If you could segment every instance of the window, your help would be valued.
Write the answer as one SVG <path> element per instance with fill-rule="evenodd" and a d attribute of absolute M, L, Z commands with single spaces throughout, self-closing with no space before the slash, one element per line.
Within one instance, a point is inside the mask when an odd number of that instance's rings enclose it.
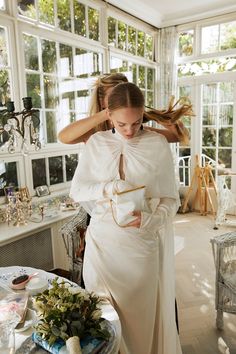
<path fill-rule="evenodd" d="M 235 160 L 234 155 L 236 140 L 233 134 L 236 128 L 235 106 L 236 94 L 236 22 L 228 16 L 214 21 L 202 25 L 196 24 L 190 29 L 180 28 L 179 37 L 178 76 L 179 95 L 185 95 L 187 87 L 189 90 L 191 99 L 194 104 L 195 117 L 191 118 L 191 147 L 179 147 L 179 154 L 181 163 L 180 172 L 183 184 L 188 185 L 190 179 L 185 176 L 184 169 L 187 170 L 189 166 L 184 166 L 183 157 L 188 154 L 193 162 L 195 155 L 206 155 L 206 158 L 214 160 L 219 168 L 226 168 L 235 169 Z M 184 121 L 187 127 L 189 125 L 188 121 Z M 236 186 L 232 186 L 236 191 Z"/>
<path fill-rule="evenodd" d="M 120 20 L 110 16 L 107 21 L 108 29 L 108 44 L 121 50 L 148 59 L 153 60 L 154 42 L 153 35 L 146 33 L 145 32 L 127 24 Z"/>
<path fill-rule="evenodd" d="M 224 168 L 232 168 L 232 144 L 233 122 L 233 113 L 234 101 L 233 97 L 234 89 L 234 82 L 220 82 L 216 83 L 202 84 L 202 152 L 220 164 Z"/>
<path fill-rule="evenodd" d="M 44 138 L 46 143 L 56 143 L 58 133 L 63 126 L 72 122 L 77 119 L 83 118 L 88 113 L 88 105 L 92 83 L 95 76 L 102 74 L 102 54 L 98 52 L 93 52 L 48 39 L 42 38 L 38 36 L 23 33 L 25 66 L 27 95 L 32 97 L 34 106 L 41 109 L 41 136 L 43 136 L 43 131 L 47 132 Z"/>
<path fill-rule="evenodd" d="M 17 111 L 22 109 L 21 97 L 32 96 L 33 107 L 40 110 L 40 140 L 43 148 L 39 151 L 30 150 L 24 157 L 17 151 L 14 155 L 10 155 L 5 151 L 1 152 L 0 161 L 4 163 L 4 172 L 0 179 L 0 186 L 13 184 L 22 187 L 27 186 L 31 195 L 34 195 L 35 188 L 44 184 L 49 186 L 50 191 L 68 190 L 72 178 L 79 159 L 79 155 L 83 145 L 62 145 L 58 143 L 57 138 L 58 133 L 63 127 L 76 120 L 83 118 L 88 115 L 91 92 L 95 78 L 105 72 L 120 71 L 125 73 L 129 80 L 139 85 L 145 96 L 147 106 L 155 106 L 156 101 L 155 92 L 156 64 L 153 59 L 154 45 L 154 30 L 140 21 L 138 27 L 127 14 L 119 18 L 110 14 L 110 10 L 104 10 L 104 3 L 93 0 L 46 0 L 17 0 L 11 6 L 12 14 L 0 12 L 0 44 L 3 49 L 0 53 L 0 100 L 4 103 L 8 100 L 13 100 Z M 0 10 L 9 11 L 5 7 L 6 3 L 0 0 Z M 105 26 L 109 26 L 109 38 L 104 38 Z M 0 145 L 4 144 L 4 138 L 0 134 Z M 0 188 L 1 197 L 5 191 Z M 14 48 L 18 48 L 17 56 Z"/>
<path fill-rule="evenodd" d="M 193 54 L 194 34 L 194 30 L 192 29 L 190 30 L 182 31 L 179 35 L 179 56 L 181 57 L 194 55 Z"/>
<path fill-rule="evenodd" d="M 60 155 L 51 156 L 47 158 L 41 157 L 32 159 L 33 188 L 35 188 L 42 185 L 46 185 L 51 186 L 71 181 L 78 163 L 78 154 L 68 154 L 64 155 L 60 154 Z"/>
<path fill-rule="evenodd" d="M 54 2 L 54 0 L 33 0 L 29 2 L 28 0 L 18 0 L 18 12 L 19 16 L 27 18 L 65 31 L 74 33 L 78 35 L 86 37 L 92 40 L 99 41 L 100 39 L 99 23 L 100 13 L 98 9 L 91 7 L 76 0 L 71 1 L 69 0 L 59 0 Z"/>
<path fill-rule="evenodd" d="M 236 48 L 236 20 L 231 22 L 217 24 L 209 26 L 202 27 L 201 34 L 201 53 L 212 53 L 220 51 L 223 51 Z"/>

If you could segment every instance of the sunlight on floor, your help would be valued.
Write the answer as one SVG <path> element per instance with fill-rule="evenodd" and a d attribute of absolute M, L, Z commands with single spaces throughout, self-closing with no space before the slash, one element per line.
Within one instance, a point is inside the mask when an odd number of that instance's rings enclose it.
<path fill-rule="evenodd" d="M 191 222 L 191 220 L 185 218 L 185 219 L 180 220 L 176 220 L 175 219 L 174 224 L 187 223 Z"/>

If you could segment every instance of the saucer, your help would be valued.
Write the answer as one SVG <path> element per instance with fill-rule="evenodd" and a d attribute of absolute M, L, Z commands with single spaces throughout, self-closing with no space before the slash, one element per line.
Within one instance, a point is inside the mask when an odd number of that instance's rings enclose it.
<path fill-rule="evenodd" d="M 19 323 L 15 328 L 15 332 L 21 332 L 25 331 L 31 327 L 36 323 L 37 319 L 36 313 L 35 311 L 28 308 L 26 313 L 25 318 L 23 323 Z"/>

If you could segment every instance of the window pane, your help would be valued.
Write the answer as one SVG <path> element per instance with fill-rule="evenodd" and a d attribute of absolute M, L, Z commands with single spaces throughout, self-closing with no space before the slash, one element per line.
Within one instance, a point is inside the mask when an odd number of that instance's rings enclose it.
<path fill-rule="evenodd" d="M 180 86 L 179 89 L 179 97 L 185 97 L 190 98 L 191 96 L 191 87 L 189 86 Z"/>
<path fill-rule="evenodd" d="M 41 44 L 42 48 L 42 55 L 43 71 L 47 73 L 56 73 L 57 71 L 56 52 L 56 43 L 52 41 L 46 40 L 42 40 Z"/>
<path fill-rule="evenodd" d="M 236 71 L 236 58 L 234 57 L 220 57 L 218 58 L 214 58 L 212 59 L 199 62 L 190 62 L 183 64 L 178 65 L 178 75 L 179 77 L 188 76 L 194 76 L 206 74 L 212 74 L 220 72 L 221 73 L 225 71 Z"/>
<path fill-rule="evenodd" d="M 6 36 L 6 32 L 5 28 L 1 27 L 0 28 L 0 49 L 1 47 L 0 54 L 0 66 L 7 66 L 8 64 L 8 58 L 7 47 Z"/>
<path fill-rule="evenodd" d="M 126 60 L 122 60 L 122 65 L 119 70 L 121 72 L 127 72 L 128 68 L 128 62 Z"/>
<path fill-rule="evenodd" d="M 54 25 L 54 0 L 38 0 L 39 18 L 40 21 L 47 24 Z"/>
<path fill-rule="evenodd" d="M 16 187 L 18 186 L 17 171 L 17 163 L 15 162 L 6 162 L 0 161 L 0 196 L 4 196 L 5 195 L 4 191 L 4 187 L 8 187 L 6 186 L 12 187 Z"/>
<path fill-rule="evenodd" d="M 231 168 L 232 152 L 230 149 L 219 149 L 218 152 L 218 162 L 221 164 L 225 165 L 226 168 Z"/>
<path fill-rule="evenodd" d="M 76 48 L 75 52 L 74 65 L 74 75 L 81 78 L 86 78 L 90 76 L 96 76 L 101 74 L 102 70 L 102 56 L 100 53 L 88 52 L 82 49 Z"/>
<path fill-rule="evenodd" d="M 88 7 L 88 12 L 89 30 L 89 37 L 90 39 L 98 41 L 99 39 L 99 11 L 93 8 Z"/>
<path fill-rule="evenodd" d="M 145 37 L 145 33 L 141 31 L 138 31 L 138 36 L 137 51 L 137 55 L 144 57 L 144 51 Z"/>
<path fill-rule="evenodd" d="M 73 75 L 72 60 L 72 47 L 62 44 L 61 43 L 59 47 L 60 53 L 60 75 L 63 77 L 70 77 Z"/>
<path fill-rule="evenodd" d="M 86 37 L 86 24 L 85 9 L 85 5 L 82 4 L 76 1 L 74 1 L 74 21 L 75 33 L 82 36 Z"/>
<path fill-rule="evenodd" d="M 231 22 L 223 24 L 220 25 L 220 50 L 224 50 L 236 48 L 236 21 L 232 22 Z"/>
<path fill-rule="evenodd" d="M 136 29 L 130 26 L 128 28 L 128 42 L 127 44 L 128 48 L 128 52 L 129 52 L 135 55 L 136 53 Z"/>
<path fill-rule="evenodd" d="M 149 107 L 154 107 L 154 93 L 152 92 L 147 92 L 146 99 L 146 105 Z"/>
<path fill-rule="evenodd" d="M 211 149 L 203 148 L 202 150 L 202 154 L 204 154 L 215 161 L 216 161 L 216 149 Z"/>
<path fill-rule="evenodd" d="M 39 186 L 45 185 L 47 184 L 46 177 L 46 171 L 45 158 L 42 158 L 38 159 L 33 159 L 32 162 L 32 168 L 33 180 L 33 184 L 34 188 L 35 188 Z"/>
<path fill-rule="evenodd" d="M 232 128 L 230 127 L 226 128 L 220 128 L 219 131 L 219 146 L 223 147 L 231 147 L 232 145 Z"/>
<path fill-rule="evenodd" d="M 29 0 L 18 0 L 18 13 L 23 16 L 30 17 L 28 18 L 36 19 L 36 13 L 35 4 L 35 0 L 27 1 Z"/>
<path fill-rule="evenodd" d="M 70 0 L 57 0 L 57 14 L 59 26 L 60 29 L 71 32 L 71 17 L 70 4 Z"/>
<path fill-rule="evenodd" d="M 179 89 L 179 98 L 186 98 L 187 103 L 191 102 L 192 90 L 192 88 L 193 87 L 185 85 L 187 86 L 180 86 Z M 189 116 L 185 116 L 181 118 L 181 120 L 185 126 L 189 130 L 189 134 L 191 137 L 191 117 Z M 203 124 L 205 124 L 204 122 Z"/>
<path fill-rule="evenodd" d="M 71 154 L 69 155 L 65 155 L 66 167 L 66 179 L 67 181 L 71 181 L 73 177 L 74 173 L 78 163 L 78 155 L 76 154 Z"/>
<path fill-rule="evenodd" d="M 36 37 L 24 34 L 23 33 L 24 45 L 24 49 L 25 67 L 26 69 L 35 70 L 39 70 L 38 53 L 38 46 L 37 39 Z"/>
<path fill-rule="evenodd" d="M 137 75 L 137 66 L 138 65 L 134 64 L 132 66 L 132 74 L 133 72 L 132 80 L 131 81 L 135 84 L 137 85 L 138 80 Z"/>
<path fill-rule="evenodd" d="M 232 125 L 233 123 L 233 105 L 221 105 L 220 108 L 219 125 L 221 126 L 228 125 Z"/>
<path fill-rule="evenodd" d="M 4 105 L 9 99 L 10 101 L 10 85 L 9 74 L 8 70 L 0 70 L 0 103 L 1 101 Z"/>
<path fill-rule="evenodd" d="M 27 95 L 28 97 L 32 97 L 32 99 L 33 107 L 40 108 L 41 108 L 41 99 L 40 80 L 40 75 L 38 74 L 28 74 L 27 72 L 26 77 Z"/>
<path fill-rule="evenodd" d="M 49 171 L 50 185 L 58 184 L 63 182 L 63 171 L 62 156 L 58 156 L 54 157 L 49 157 Z"/>
<path fill-rule="evenodd" d="M 186 159 L 182 160 L 180 160 L 179 165 L 179 175 L 180 183 L 185 184 L 183 185 L 188 186 L 190 183 L 190 160 Z M 190 156 L 190 152 L 191 153 L 189 148 L 184 148 L 180 146 L 179 147 L 179 157 L 182 158 L 180 157 Z"/>
<path fill-rule="evenodd" d="M 47 143 L 53 143 L 57 142 L 57 129 L 56 116 L 55 112 L 46 112 L 46 123 L 47 139 Z"/>
<path fill-rule="evenodd" d="M 234 85 L 233 82 L 221 82 L 219 85 L 220 102 L 233 102 L 234 99 L 233 96 Z"/>
<path fill-rule="evenodd" d="M 80 114 L 86 113 L 88 112 L 89 104 L 90 92 L 87 90 L 79 90 L 78 92 L 77 90 L 76 105 L 76 111 L 79 112 L 80 112 Z"/>
<path fill-rule="evenodd" d="M 215 147 L 216 143 L 216 129 L 207 127 L 202 129 L 202 145 L 204 146 L 208 146 Z"/>
<path fill-rule="evenodd" d="M 201 52 L 204 53 L 209 53 L 218 51 L 219 37 L 219 25 L 212 25 L 214 26 L 210 26 L 204 27 L 202 28 L 201 45 Z"/>
<path fill-rule="evenodd" d="M 74 66 L 74 75 L 77 77 L 87 77 L 88 72 L 87 68 L 88 58 L 87 51 L 84 50 L 79 48 L 77 48 L 75 49 Z"/>
<path fill-rule="evenodd" d="M 179 56 L 182 57 L 187 56 L 191 56 L 193 53 L 193 48 L 194 34 L 194 30 L 189 30 L 187 31 L 181 32 L 179 35 Z"/>
<path fill-rule="evenodd" d="M 127 28 L 126 24 L 120 21 L 118 21 L 118 48 L 124 50 L 126 50 L 126 28 Z"/>
<path fill-rule="evenodd" d="M 61 93 L 62 100 L 60 103 L 60 107 L 64 117 L 64 113 L 68 112 L 70 110 L 74 110 L 75 108 L 75 95 L 73 90 L 71 89 L 70 88 L 71 80 L 66 80 L 63 82 L 64 84 L 63 86 L 61 82 L 60 84 L 60 88 L 63 88 L 60 93 Z M 68 85 L 65 84 L 68 83 Z"/>
<path fill-rule="evenodd" d="M 102 71 L 102 54 L 98 53 L 93 53 L 93 71 L 91 72 L 91 76 L 97 76 L 101 75 Z"/>
<path fill-rule="evenodd" d="M 55 77 L 47 76 L 45 74 L 44 78 L 44 82 L 45 108 L 56 108 L 58 101 L 58 100 L 57 81 Z"/>
<path fill-rule="evenodd" d="M 147 34 L 146 35 L 146 41 L 145 56 L 148 59 L 153 60 L 153 37 Z"/>
<path fill-rule="evenodd" d="M 147 68 L 147 89 L 149 89 L 153 90 L 154 88 L 154 69 L 150 68 Z"/>
<path fill-rule="evenodd" d="M 117 23 L 116 19 L 112 18 L 113 17 L 108 17 L 108 44 L 113 45 L 115 47 L 117 43 L 116 42 L 116 21 Z"/>
<path fill-rule="evenodd" d="M 139 66 L 139 73 L 138 82 L 138 86 L 141 88 L 145 88 L 145 67 L 143 66 Z"/>
<path fill-rule="evenodd" d="M 203 125 L 216 125 L 217 113 L 217 107 L 215 106 L 204 106 L 203 109 Z"/>
<path fill-rule="evenodd" d="M 205 84 L 207 85 L 203 85 L 203 102 L 204 104 L 211 103 L 216 103 L 217 99 L 217 84 Z"/>

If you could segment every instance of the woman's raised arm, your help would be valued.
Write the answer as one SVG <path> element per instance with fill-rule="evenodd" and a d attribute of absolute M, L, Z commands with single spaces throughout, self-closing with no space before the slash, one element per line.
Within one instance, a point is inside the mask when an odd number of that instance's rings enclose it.
<path fill-rule="evenodd" d="M 84 142 L 86 142 L 91 135 L 95 132 L 95 128 L 100 124 L 107 120 L 106 110 L 102 110 L 102 111 L 95 114 L 91 116 L 74 122 L 70 124 L 65 127 L 59 132 L 58 137 L 59 141 L 66 144 L 74 144 Z"/>

